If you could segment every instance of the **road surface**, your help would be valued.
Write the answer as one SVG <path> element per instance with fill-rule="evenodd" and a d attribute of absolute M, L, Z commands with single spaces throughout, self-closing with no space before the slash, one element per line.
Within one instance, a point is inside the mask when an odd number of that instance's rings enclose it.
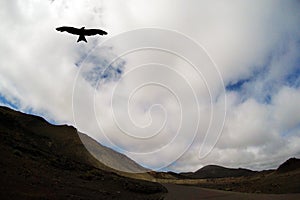
<path fill-rule="evenodd" d="M 259 199 L 266 200 L 299 200 L 300 198 L 300 194 L 260 194 L 246 193 L 230 192 L 218 190 L 208 189 L 206 189 L 194 186 L 190 186 L 171 184 L 162 184 L 168 189 L 168 193 L 166 195 L 164 200 L 200 200 L 204 199 L 219 200 L 255 200 Z"/>

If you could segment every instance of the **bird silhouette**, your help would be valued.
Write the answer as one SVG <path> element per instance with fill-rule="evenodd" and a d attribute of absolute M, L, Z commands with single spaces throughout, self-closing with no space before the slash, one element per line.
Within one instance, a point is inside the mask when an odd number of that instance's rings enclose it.
<path fill-rule="evenodd" d="M 63 26 L 61 27 L 56 28 L 57 31 L 63 32 L 67 32 L 75 35 L 79 35 L 77 42 L 83 41 L 87 43 L 87 41 L 85 37 L 86 36 L 100 35 L 105 35 L 108 33 L 100 29 L 85 29 L 85 27 L 80 28 L 80 29 L 72 27 L 64 26 Z"/>

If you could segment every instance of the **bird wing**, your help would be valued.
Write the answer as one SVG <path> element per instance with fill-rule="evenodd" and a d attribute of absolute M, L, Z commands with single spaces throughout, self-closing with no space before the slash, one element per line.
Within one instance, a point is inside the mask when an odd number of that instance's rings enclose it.
<path fill-rule="evenodd" d="M 85 29 L 84 31 L 84 35 L 89 36 L 96 35 L 97 34 L 101 35 L 105 35 L 108 33 L 100 29 Z"/>
<path fill-rule="evenodd" d="M 79 35 L 80 33 L 79 29 L 72 27 L 63 26 L 61 27 L 56 28 L 56 30 L 61 32 L 65 32 L 65 31 L 72 34 Z"/>

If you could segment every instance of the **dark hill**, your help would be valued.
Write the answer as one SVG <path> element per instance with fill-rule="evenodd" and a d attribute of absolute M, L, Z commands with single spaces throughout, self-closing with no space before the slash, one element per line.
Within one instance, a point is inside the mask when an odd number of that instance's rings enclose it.
<path fill-rule="evenodd" d="M 214 165 L 209 165 L 200 169 L 193 173 L 189 172 L 190 173 L 181 173 L 181 175 L 188 176 L 186 177 L 193 178 L 201 179 L 212 178 L 220 178 L 233 177 L 250 176 L 255 174 L 257 172 L 246 169 L 238 168 L 239 169 L 228 168 L 220 166 Z"/>
<path fill-rule="evenodd" d="M 76 129 L 70 126 L 56 126 L 50 124 L 40 117 L 24 114 L 5 107 L 0 107 L 0 152 L 1 157 L 0 162 L 0 199 L 88 199 L 160 199 L 162 195 L 166 190 L 160 184 L 123 177 L 93 157 L 83 146 Z M 133 167 L 140 167 L 132 164 L 130 160 L 124 164 Z M 106 147 L 101 146 L 98 150 Z"/>
<path fill-rule="evenodd" d="M 289 159 L 279 166 L 277 170 L 276 171 L 280 173 L 288 172 L 291 171 L 295 170 L 300 169 L 300 159 L 295 158 L 291 158 Z"/>

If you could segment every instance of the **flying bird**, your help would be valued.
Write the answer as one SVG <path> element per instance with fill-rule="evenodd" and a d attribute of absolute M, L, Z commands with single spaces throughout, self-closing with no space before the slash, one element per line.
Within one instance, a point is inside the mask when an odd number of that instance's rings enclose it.
<path fill-rule="evenodd" d="M 67 31 L 66 32 L 76 35 L 79 35 L 77 42 L 81 41 L 85 41 L 87 44 L 87 41 L 85 37 L 86 36 L 100 35 L 105 35 L 108 33 L 100 29 L 85 29 L 85 27 L 80 28 L 80 29 L 72 27 L 64 26 L 63 26 L 61 27 L 56 28 L 57 31 L 63 32 Z"/>

